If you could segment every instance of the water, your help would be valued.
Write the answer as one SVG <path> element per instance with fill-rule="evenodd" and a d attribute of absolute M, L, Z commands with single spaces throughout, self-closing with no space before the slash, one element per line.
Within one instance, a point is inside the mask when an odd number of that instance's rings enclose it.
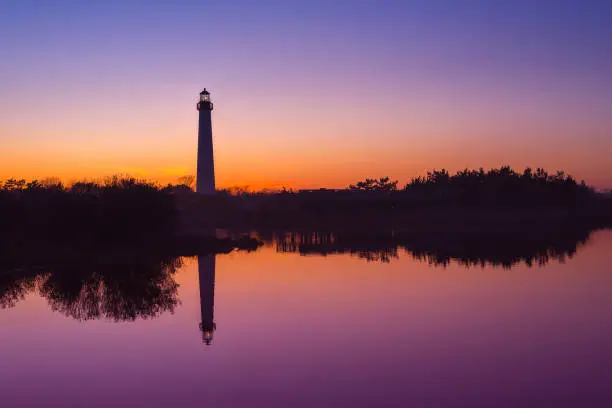
<path fill-rule="evenodd" d="M 555 260 L 541 256 L 529 268 L 523 260 L 507 268 L 492 265 L 466 267 L 451 258 L 445 267 L 430 256 L 416 259 L 404 250 L 304 256 L 272 243 L 252 253 L 242 252 L 148 263 L 134 260 L 121 271 L 111 262 L 96 261 L 92 269 L 85 260 L 64 268 L 95 271 L 70 280 L 43 268 L 31 277 L 4 278 L 0 316 L 0 406 L 5 407 L 58 406 L 91 407 L 183 407 L 202 406 L 227 407 L 482 407 L 612 407 L 612 231 L 594 232 L 587 243 Z"/>

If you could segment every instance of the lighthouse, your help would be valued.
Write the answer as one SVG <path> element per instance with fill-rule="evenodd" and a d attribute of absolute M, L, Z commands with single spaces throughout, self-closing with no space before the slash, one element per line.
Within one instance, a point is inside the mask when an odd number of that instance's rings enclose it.
<path fill-rule="evenodd" d="M 198 138 L 197 163 L 197 171 L 196 192 L 203 194 L 213 194 L 215 190 L 214 159 L 213 154 L 212 127 L 211 114 L 213 109 L 213 105 L 210 98 L 210 93 L 204 88 L 200 95 L 197 105 L 197 109 L 199 113 Z"/>

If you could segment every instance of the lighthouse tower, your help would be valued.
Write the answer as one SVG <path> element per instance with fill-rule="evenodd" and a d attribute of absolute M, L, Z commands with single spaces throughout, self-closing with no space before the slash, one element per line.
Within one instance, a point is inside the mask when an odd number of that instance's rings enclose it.
<path fill-rule="evenodd" d="M 197 109 L 199 113 L 198 142 L 197 163 L 197 173 L 196 192 L 204 194 L 213 194 L 215 191 L 214 162 L 213 153 L 212 128 L 211 113 L 213 109 L 213 105 L 210 99 L 210 94 L 205 88 L 200 94 L 199 102 L 197 104 Z"/>

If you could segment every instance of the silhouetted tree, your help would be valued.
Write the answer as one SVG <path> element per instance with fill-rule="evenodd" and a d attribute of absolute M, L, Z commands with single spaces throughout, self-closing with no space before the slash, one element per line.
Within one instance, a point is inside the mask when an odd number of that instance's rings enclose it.
<path fill-rule="evenodd" d="M 193 175 L 185 175 L 178 178 L 179 185 L 183 185 L 189 187 L 189 189 L 194 190 L 195 186 L 196 177 Z"/>
<path fill-rule="evenodd" d="M 503 166 L 498 169 L 491 169 L 485 172 L 482 168 L 478 170 L 471 170 L 465 169 L 452 176 L 444 169 L 430 171 L 425 178 L 421 177 L 414 178 L 405 186 L 404 191 L 411 192 L 418 192 L 424 198 L 432 201 L 463 205 L 468 204 L 504 206 L 563 205 L 575 205 L 579 202 L 589 198 L 594 192 L 583 183 L 577 184 L 575 179 L 561 171 L 553 175 L 549 175 L 544 169 L 540 168 L 533 172 L 531 168 L 526 168 L 522 173 L 518 173 L 508 166 Z"/>
<path fill-rule="evenodd" d="M 176 210 L 173 197 L 167 191 L 152 183 L 132 178 L 111 177 L 101 184 L 93 182 L 78 182 L 67 188 L 58 178 L 27 182 L 23 180 L 10 179 L 0 183 L 0 243 L 3 239 L 20 240 L 71 240 L 79 242 L 86 240 L 118 241 L 140 237 L 159 236 L 173 232 Z"/>
<path fill-rule="evenodd" d="M 378 192 L 387 192 L 396 191 L 398 182 L 397 180 L 391 181 L 390 177 L 382 177 L 378 179 L 370 179 L 368 178 L 363 181 L 358 182 L 354 185 L 350 185 L 348 189 L 355 191 Z"/>

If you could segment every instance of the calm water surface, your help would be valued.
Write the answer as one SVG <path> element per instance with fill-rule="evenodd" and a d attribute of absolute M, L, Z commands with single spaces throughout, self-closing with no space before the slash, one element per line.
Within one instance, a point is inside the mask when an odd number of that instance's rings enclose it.
<path fill-rule="evenodd" d="M 43 274 L 17 283 L 5 292 L 0 315 L 0 407 L 59 406 L 92 407 L 260 407 L 408 407 L 611 407 L 612 399 L 612 231 L 597 232 L 569 259 L 529 267 L 522 262 L 509 269 L 489 266 L 467 268 L 452 260 L 445 268 L 418 260 L 401 250 L 387 262 L 372 262 L 348 253 L 325 256 L 279 253 L 273 244 L 251 253 L 242 252 L 176 260 L 144 278 L 126 278 L 117 282 L 99 276 L 75 282 Z"/>

